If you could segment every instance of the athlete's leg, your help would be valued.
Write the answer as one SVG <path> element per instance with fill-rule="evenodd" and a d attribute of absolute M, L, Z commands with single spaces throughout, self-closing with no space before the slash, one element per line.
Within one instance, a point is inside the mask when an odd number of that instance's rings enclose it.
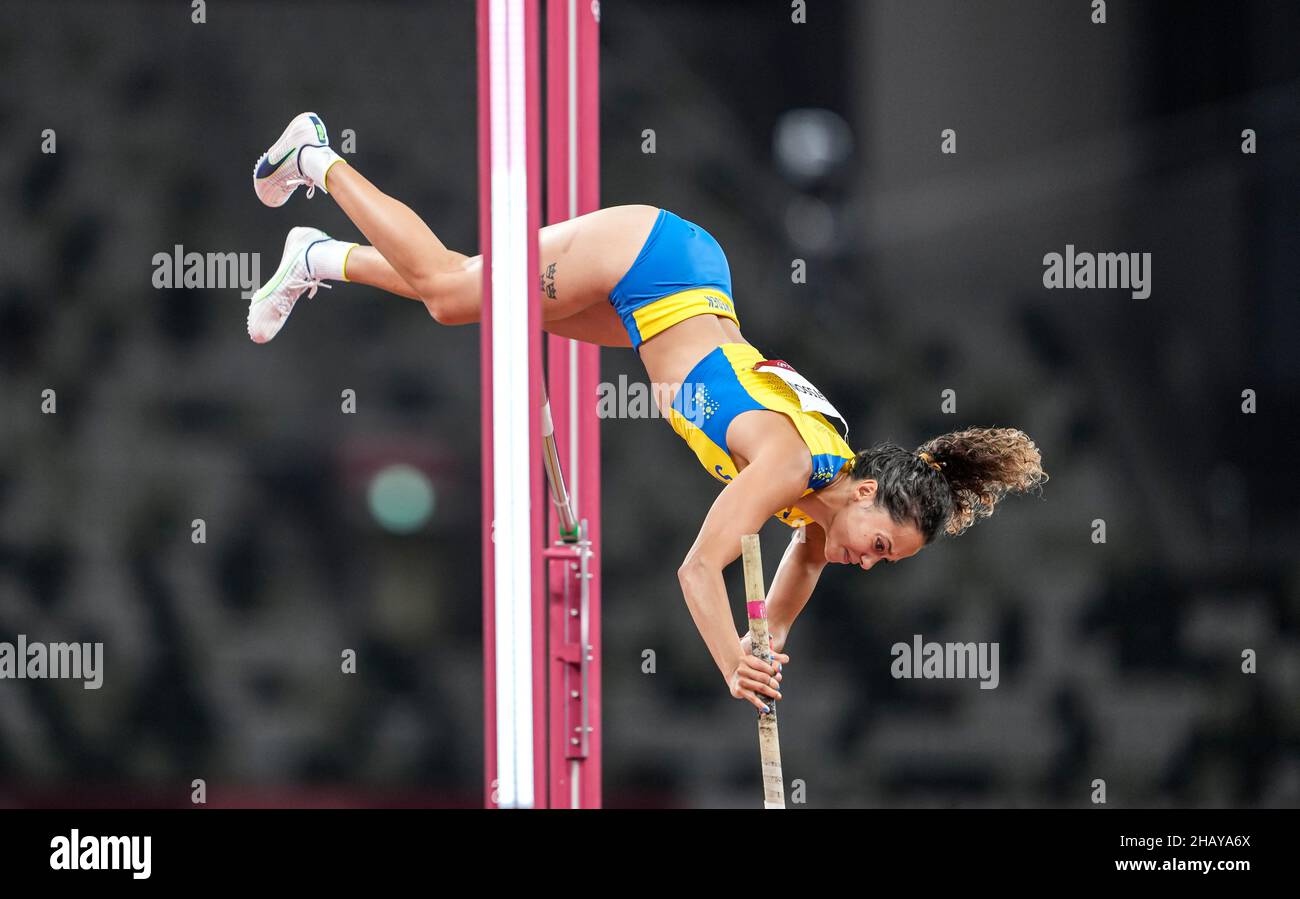
<path fill-rule="evenodd" d="M 330 149 L 324 123 L 312 112 L 298 115 L 255 166 L 253 181 L 257 196 L 268 206 L 282 206 L 299 186 L 307 185 L 309 197 L 318 186 L 331 195 L 373 245 L 373 250 L 334 240 L 312 229 L 293 229 L 275 276 L 256 293 L 249 307 L 249 334 L 262 343 L 276 335 L 300 296 L 343 276 L 401 295 L 419 297 L 436 320 L 453 325 L 480 320 L 483 259 L 450 250 L 410 208 L 381 191 Z M 621 206 L 597 211 L 539 231 L 539 257 L 544 323 L 563 321 L 577 333 L 618 339 L 619 320 L 608 300 L 609 294 L 634 262 L 659 213 L 650 206 Z"/>
<path fill-rule="evenodd" d="M 371 246 L 358 245 L 348 253 L 343 273 L 348 282 L 372 286 L 393 294 L 415 300 L 421 300 L 419 293 L 407 282 L 378 250 Z"/>
<path fill-rule="evenodd" d="M 406 283 L 420 292 L 435 276 L 460 270 L 467 259 L 466 255 L 449 250 L 418 215 L 403 203 L 383 193 L 350 165 L 335 164 L 328 172 L 326 186 L 327 190 L 371 244 L 391 265 Z"/>
<path fill-rule="evenodd" d="M 611 315 L 607 305 L 588 307 L 563 319 L 552 318 L 544 321 L 544 329 L 552 334 L 605 346 L 627 347 L 631 345 L 629 337 L 617 315 Z M 418 293 L 373 246 L 356 246 L 348 254 L 344 273 L 348 282 L 373 286 L 399 296 L 424 301 Z M 481 267 L 476 265 L 471 269 L 474 278 L 481 279 Z"/>
<path fill-rule="evenodd" d="M 327 190 L 391 268 L 391 273 L 366 253 L 357 259 L 358 247 L 348 259 L 347 279 L 390 289 L 394 272 L 426 305 L 436 320 L 448 324 L 477 322 L 481 308 L 482 258 L 449 250 L 410 208 L 382 192 L 349 164 L 335 164 L 328 170 Z M 622 206 L 608 208 L 543 228 L 539 233 L 539 274 L 544 292 L 543 315 L 545 321 L 567 319 L 596 304 L 608 307 L 608 294 L 634 261 L 659 211 L 650 206 Z M 400 289 L 392 292 L 410 296 Z"/>

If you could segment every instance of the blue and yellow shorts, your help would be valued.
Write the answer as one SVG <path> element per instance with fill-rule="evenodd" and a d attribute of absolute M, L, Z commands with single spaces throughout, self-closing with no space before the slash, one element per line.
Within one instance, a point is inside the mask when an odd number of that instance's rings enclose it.
<path fill-rule="evenodd" d="M 704 229 L 661 208 L 654 225 L 633 264 L 610 293 L 610 300 L 628 332 L 633 348 L 679 322 L 698 315 L 711 314 L 727 318 L 738 323 L 731 294 L 732 287 L 728 262 L 718 242 Z"/>
<path fill-rule="evenodd" d="M 678 390 L 670 412 L 670 424 L 694 452 L 707 471 L 720 481 L 730 481 L 738 471 L 727 449 L 726 434 L 731 421 L 742 412 L 765 409 L 783 413 L 791 419 L 809 450 L 812 460 L 812 472 L 803 495 L 807 495 L 828 485 L 855 454 L 836 428 L 824 414 L 804 409 L 794 389 L 777 375 L 754 369 L 755 364 L 767 361 L 761 352 L 745 342 L 722 344 L 707 355 L 694 367 Z M 793 505 L 774 514 L 777 519 L 792 527 L 803 526 L 813 520 Z"/>

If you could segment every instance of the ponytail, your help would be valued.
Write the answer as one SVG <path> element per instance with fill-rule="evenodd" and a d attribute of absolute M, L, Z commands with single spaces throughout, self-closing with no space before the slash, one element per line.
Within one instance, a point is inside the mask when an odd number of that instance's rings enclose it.
<path fill-rule="evenodd" d="M 854 480 L 872 478 L 878 482 L 878 500 L 896 522 L 913 522 L 928 543 L 941 533 L 959 535 L 978 519 L 990 516 L 998 502 L 1008 493 L 1025 493 L 1039 489 L 1049 476 L 1042 469 L 1040 452 L 1032 440 L 1021 430 L 1006 428 L 972 428 L 939 436 L 910 452 L 894 444 L 884 443 L 858 453 L 851 466 Z"/>

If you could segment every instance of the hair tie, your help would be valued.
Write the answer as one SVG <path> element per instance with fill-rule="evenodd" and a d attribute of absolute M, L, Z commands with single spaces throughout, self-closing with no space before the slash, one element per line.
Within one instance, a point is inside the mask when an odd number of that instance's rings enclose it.
<path fill-rule="evenodd" d="M 918 453 L 918 457 L 934 470 L 942 473 L 942 463 L 937 462 L 928 451 L 923 451 Z"/>

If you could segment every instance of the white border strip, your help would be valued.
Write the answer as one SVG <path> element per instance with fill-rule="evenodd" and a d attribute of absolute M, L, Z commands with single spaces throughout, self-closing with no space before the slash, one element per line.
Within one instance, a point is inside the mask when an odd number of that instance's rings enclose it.
<path fill-rule="evenodd" d="M 532 712 L 531 541 L 530 524 L 532 445 L 529 430 L 529 339 L 527 306 L 531 280 L 528 274 L 528 180 L 526 119 L 525 16 L 524 0 L 491 0 L 489 11 L 489 57 L 490 97 L 492 290 L 493 456 L 495 547 L 494 551 L 496 636 L 497 752 L 500 808 L 531 807 L 535 804 Z"/>

